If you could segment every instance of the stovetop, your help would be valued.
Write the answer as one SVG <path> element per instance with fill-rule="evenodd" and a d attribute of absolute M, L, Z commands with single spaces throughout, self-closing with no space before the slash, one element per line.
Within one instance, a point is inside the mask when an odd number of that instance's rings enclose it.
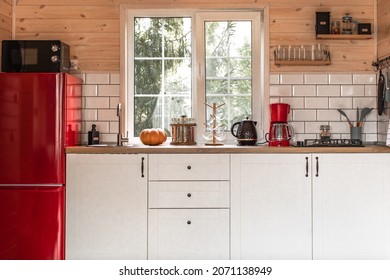
<path fill-rule="evenodd" d="M 296 147 L 300 147 L 362 147 L 364 146 L 361 140 L 357 139 L 306 139 L 303 141 L 297 141 Z"/>

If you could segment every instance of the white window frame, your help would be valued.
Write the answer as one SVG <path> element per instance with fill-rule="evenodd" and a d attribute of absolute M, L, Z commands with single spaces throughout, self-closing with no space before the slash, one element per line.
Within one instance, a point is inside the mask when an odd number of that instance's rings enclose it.
<path fill-rule="evenodd" d="M 203 48 L 196 48 L 199 40 L 204 44 L 204 28 L 198 28 L 197 24 L 203 24 L 202 22 L 206 20 L 252 20 L 253 24 L 252 47 L 253 62 L 252 73 L 252 119 L 257 121 L 258 135 L 259 141 L 263 141 L 265 132 L 269 128 L 264 126 L 269 120 L 268 114 L 269 94 L 269 47 L 268 4 L 260 9 L 231 9 L 233 10 L 219 9 L 208 10 L 200 9 L 131 9 L 125 5 L 121 7 L 121 57 L 120 78 L 121 84 L 120 101 L 124 106 L 124 115 L 127 125 L 122 127 L 121 131 L 129 130 L 129 136 L 132 142 L 138 142 L 140 138 L 133 136 L 134 130 L 134 87 L 134 57 L 133 48 L 127 48 L 128 44 L 133 44 L 133 36 L 129 36 L 128 32 L 134 31 L 134 25 L 133 17 L 191 17 L 193 27 L 197 26 L 192 36 L 192 115 L 196 120 L 197 125 L 196 132 L 197 143 L 204 143 L 203 135 L 205 128 L 203 124 L 205 121 L 205 71 Z M 225 144 L 234 144 L 234 137 L 227 132 Z M 260 35 L 259 40 L 253 38 L 255 32 Z M 240 10 L 251 17 L 239 15 Z M 253 52 L 255 48 L 261 52 Z"/>

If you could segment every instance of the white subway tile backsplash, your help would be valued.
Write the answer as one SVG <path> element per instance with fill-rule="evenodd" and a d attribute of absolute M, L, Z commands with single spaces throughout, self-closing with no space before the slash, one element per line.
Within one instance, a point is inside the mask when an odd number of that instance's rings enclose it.
<path fill-rule="evenodd" d="M 117 138 L 116 134 L 102 134 L 101 137 L 101 143 L 116 143 L 117 139 L 116 136 Z"/>
<path fill-rule="evenodd" d="M 96 109 L 83 109 L 82 112 L 82 120 L 85 121 L 97 121 L 97 116 L 98 110 Z"/>
<path fill-rule="evenodd" d="M 99 86 L 95 85 L 84 85 L 82 91 L 83 89 L 83 96 L 97 96 L 97 87 Z"/>
<path fill-rule="evenodd" d="M 362 108 L 367 107 L 371 108 L 372 106 L 373 108 L 376 107 L 376 98 L 374 97 L 361 97 L 363 98 L 355 97 L 357 98 L 353 98 L 353 107 L 357 107 Z"/>
<path fill-rule="evenodd" d="M 331 97 L 333 98 L 329 98 L 329 108 L 332 109 L 336 109 L 340 108 L 341 109 L 352 108 L 352 98 L 348 98 L 342 97 L 344 98 L 338 97 L 340 98 Z"/>
<path fill-rule="evenodd" d="M 376 97 L 377 95 L 377 86 L 375 85 L 367 85 L 363 86 L 365 87 L 365 96 L 372 96 Z"/>
<path fill-rule="evenodd" d="M 314 85 L 294 85 L 293 88 L 293 96 L 316 96 L 316 86 Z"/>
<path fill-rule="evenodd" d="M 294 132 L 294 134 L 299 133 L 297 134 L 304 133 L 305 133 L 305 122 L 298 122 L 294 121 L 289 123 L 292 125 Z"/>
<path fill-rule="evenodd" d="M 317 110 L 317 121 L 340 121 L 340 114 L 337 110 L 331 109 L 333 110 Z"/>
<path fill-rule="evenodd" d="M 329 77 L 329 84 L 352 84 L 352 74 L 330 74 Z"/>
<path fill-rule="evenodd" d="M 110 74 L 110 84 L 114 84 L 119 85 L 120 83 L 120 75 L 118 74 Z"/>
<path fill-rule="evenodd" d="M 365 133 L 376 133 L 377 129 L 377 123 L 375 122 L 365 122 L 363 126 L 362 132 Z"/>
<path fill-rule="evenodd" d="M 279 75 L 277 74 L 271 74 L 270 77 L 270 85 L 278 85 L 279 83 Z"/>
<path fill-rule="evenodd" d="M 321 85 L 317 86 L 317 96 L 340 96 L 340 86 L 338 85 Z"/>
<path fill-rule="evenodd" d="M 281 103 L 286 103 L 290 105 L 291 107 L 291 109 L 304 109 L 304 98 L 300 97 L 301 98 L 285 97 L 281 97 L 280 100 Z"/>
<path fill-rule="evenodd" d="M 109 109 L 105 110 L 99 110 L 98 115 L 98 120 L 101 121 L 117 121 L 118 119 L 117 115 L 117 111 L 114 109 Z"/>
<path fill-rule="evenodd" d="M 292 87 L 289 85 L 271 85 L 270 88 L 270 95 L 275 97 L 276 96 L 291 96 L 292 94 Z"/>
<path fill-rule="evenodd" d="M 342 85 L 341 88 L 341 96 L 345 97 L 354 96 L 364 96 L 364 86 L 362 85 Z"/>
<path fill-rule="evenodd" d="M 85 84 L 94 84 L 98 85 L 105 84 L 109 84 L 110 78 L 110 74 L 85 74 Z"/>
<path fill-rule="evenodd" d="M 280 77 L 280 84 L 303 84 L 303 74 L 281 74 Z"/>
<path fill-rule="evenodd" d="M 353 77 L 353 84 L 368 84 L 375 85 L 377 82 L 376 74 L 354 74 Z"/>
<path fill-rule="evenodd" d="M 328 84 L 328 75 L 324 74 L 308 74 L 304 75 L 304 83 L 307 84 L 312 84 L 316 85 L 321 84 Z"/>
<path fill-rule="evenodd" d="M 329 105 L 328 98 L 326 97 L 316 97 L 312 98 L 305 98 L 305 108 L 308 109 L 327 109 Z"/>
<path fill-rule="evenodd" d="M 375 134 L 365 134 L 365 141 L 370 142 L 377 142 L 378 140 L 378 136 L 375 132 Z M 381 141 L 384 142 L 386 141 Z"/>
<path fill-rule="evenodd" d="M 350 132 L 350 128 L 347 122 L 348 121 L 343 121 L 345 122 L 330 122 L 331 131 L 334 139 L 335 138 L 336 138 L 334 134 L 338 133 L 341 134 L 349 134 Z"/>
<path fill-rule="evenodd" d="M 84 123 L 84 127 L 83 131 L 87 132 L 86 133 L 91 130 L 92 126 L 92 124 L 95 124 L 96 126 L 96 130 L 98 130 L 100 134 L 103 133 L 109 133 L 109 122 L 93 121 L 87 121 Z"/>
<path fill-rule="evenodd" d="M 109 127 L 110 133 L 112 133 L 117 134 L 119 130 L 118 127 L 118 122 L 110 122 L 110 126 Z"/>
<path fill-rule="evenodd" d="M 316 110 L 293 110 L 292 112 L 293 117 L 293 121 L 316 121 Z"/>
<path fill-rule="evenodd" d="M 356 119 L 356 108 L 371 107 L 376 108 L 376 97 L 377 93 L 376 82 L 377 74 L 331 73 L 275 73 L 270 75 L 269 103 L 283 102 L 291 105 L 291 111 L 289 115 L 289 122 L 293 125 L 295 133 L 294 141 L 299 141 L 318 138 L 319 126 L 323 124 L 330 124 L 333 138 L 350 138 L 350 130 L 346 119 L 335 109 L 340 108 L 344 110 L 354 123 Z M 116 114 L 116 108 L 120 98 L 120 77 L 118 73 L 108 73 L 106 74 L 82 74 L 84 82 L 82 103 L 83 107 L 82 115 L 83 123 L 83 136 L 84 144 L 87 140 L 87 133 L 91 128 L 92 123 L 97 124 L 101 135 L 101 143 L 115 143 L 118 130 L 118 120 Z M 377 131 L 387 131 L 388 115 L 378 116 L 375 108 L 367 117 L 365 126 L 363 128 L 363 139 L 372 142 L 387 138 L 385 134 Z M 382 130 L 378 129 L 383 126 Z"/>
<path fill-rule="evenodd" d="M 321 122 L 305 122 L 305 133 L 319 134 L 321 124 L 322 125 L 327 124 L 329 123 Z"/>
<path fill-rule="evenodd" d="M 112 109 L 116 108 L 114 109 L 116 109 L 120 100 L 120 98 L 118 97 L 110 97 L 109 106 Z"/>
<path fill-rule="evenodd" d="M 85 108 L 92 109 L 94 108 L 99 109 L 105 109 L 109 108 L 109 98 L 107 97 L 86 97 L 85 100 Z"/>
<path fill-rule="evenodd" d="M 98 96 L 115 96 L 113 97 L 119 96 L 119 85 L 99 85 L 98 88 Z"/>

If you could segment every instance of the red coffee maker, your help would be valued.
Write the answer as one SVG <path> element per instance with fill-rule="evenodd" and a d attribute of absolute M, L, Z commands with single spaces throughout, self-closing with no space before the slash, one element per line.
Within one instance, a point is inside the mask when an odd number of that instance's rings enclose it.
<path fill-rule="evenodd" d="M 290 110 L 290 105 L 285 103 L 275 103 L 270 105 L 270 117 L 271 115 L 270 124 L 270 129 L 268 135 L 268 140 L 269 146 L 290 146 L 290 140 L 293 136 L 293 129 L 291 125 L 287 123 L 288 117 Z"/>

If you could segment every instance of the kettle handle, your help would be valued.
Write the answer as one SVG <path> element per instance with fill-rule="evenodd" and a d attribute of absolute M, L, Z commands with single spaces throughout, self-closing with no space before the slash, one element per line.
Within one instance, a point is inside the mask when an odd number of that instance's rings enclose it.
<path fill-rule="evenodd" d="M 236 126 L 242 123 L 240 122 L 236 122 L 232 125 L 231 130 L 231 134 L 235 137 L 237 138 L 238 137 L 236 132 L 235 134 L 234 131 L 235 126 Z"/>

